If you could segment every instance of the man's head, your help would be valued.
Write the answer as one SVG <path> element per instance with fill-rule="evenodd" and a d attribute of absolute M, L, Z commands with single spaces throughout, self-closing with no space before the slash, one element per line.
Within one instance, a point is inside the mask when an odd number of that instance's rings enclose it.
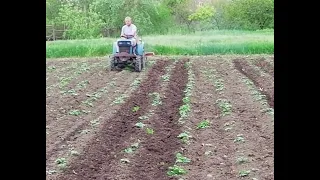
<path fill-rule="evenodd" d="M 132 22 L 132 21 L 131 17 L 126 17 L 125 20 L 125 24 L 128 26 L 130 26 Z"/>

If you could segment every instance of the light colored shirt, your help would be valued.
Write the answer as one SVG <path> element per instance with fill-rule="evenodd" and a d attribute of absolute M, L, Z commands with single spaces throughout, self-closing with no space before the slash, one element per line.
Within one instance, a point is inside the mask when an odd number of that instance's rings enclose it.
<path fill-rule="evenodd" d="M 122 28 L 121 32 L 121 36 L 124 35 L 131 35 L 136 36 L 137 34 L 136 35 L 137 30 L 137 27 L 133 24 L 129 25 L 131 26 L 124 25 Z"/>

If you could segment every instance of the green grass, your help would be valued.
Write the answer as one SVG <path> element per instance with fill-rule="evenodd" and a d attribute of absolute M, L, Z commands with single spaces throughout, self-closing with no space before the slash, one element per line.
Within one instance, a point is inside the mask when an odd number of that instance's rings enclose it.
<path fill-rule="evenodd" d="M 197 32 L 193 34 L 185 35 L 165 35 L 143 36 L 141 37 L 145 44 L 146 51 L 150 52 L 154 52 L 158 55 L 200 55 L 223 54 L 272 54 L 274 51 L 274 31 L 272 30 L 251 31 L 229 30 L 216 30 L 212 31 Z M 112 53 L 112 44 L 117 38 L 102 38 L 100 39 L 70 40 L 64 40 L 47 42 L 46 47 L 46 57 L 49 58 L 76 57 L 83 57 L 104 56 Z"/>

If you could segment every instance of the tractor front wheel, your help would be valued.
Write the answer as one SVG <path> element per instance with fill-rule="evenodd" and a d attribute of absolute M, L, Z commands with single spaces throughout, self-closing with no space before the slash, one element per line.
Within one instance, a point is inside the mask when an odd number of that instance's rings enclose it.
<path fill-rule="evenodd" d="M 147 68 L 146 67 L 146 65 L 147 57 L 145 56 L 141 59 L 143 59 L 142 65 L 143 63 L 143 69 Z"/>
<path fill-rule="evenodd" d="M 143 59 L 142 61 L 142 56 L 137 56 L 135 62 L 135 71 L 137 72 L 141 72 L 142 68 L 142 63 Z"/>
<path fill-rule="evenodd" d="M 114 71 L 116 67 L 115 63 L 115 59 L 112 55 L 110 58 L 110 71 Z"/>

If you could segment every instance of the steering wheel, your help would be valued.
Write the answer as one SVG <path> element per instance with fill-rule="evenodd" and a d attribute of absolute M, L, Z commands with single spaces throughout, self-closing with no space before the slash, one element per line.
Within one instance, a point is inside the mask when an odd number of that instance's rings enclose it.
<path fill-rule="evenodd" d="M 131 35 L 124 35 L 120 36 L 123 37 L 127 39 L 133 38 L 135 36 Z"/>

